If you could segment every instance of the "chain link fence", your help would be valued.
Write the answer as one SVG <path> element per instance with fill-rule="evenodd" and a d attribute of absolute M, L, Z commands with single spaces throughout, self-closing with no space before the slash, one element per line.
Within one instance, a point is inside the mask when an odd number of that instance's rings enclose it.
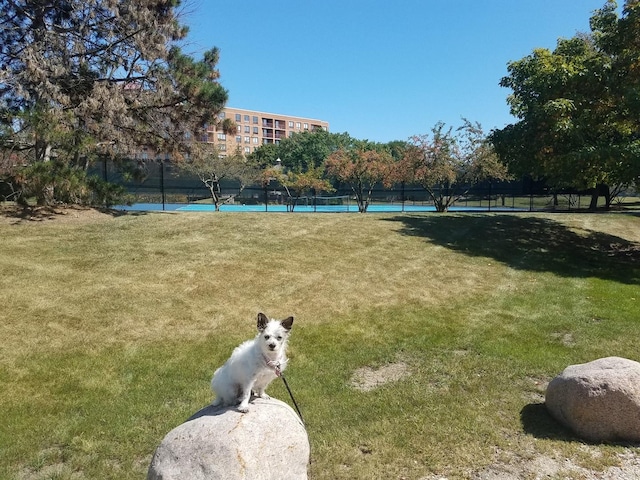
<path fill-rule="evenodd" d="M 123 173 L 122 169 L 110 162 L 105 162 L 95 167 L 91 173 L 98 175 L 108 182 L 124 186 L 133 204 L 151 204 L 156 209 L 164 209 L 172 205 L 212 204 L 211 192 L 197 177 L 185 174 L 169 162 L 152 162 L 146 161 L 127 169 L 127 173 Z M 453 205 L 457 209 L 516 211 L 576 211 L 589 209 L 591 199 L 590 193 L 573 191 L 557 192 L 550 191 L 540 183 L 523 180 L 508 182 L 487 182 L 475 185 Z M 263 205 L 267 211 L 269 205 L 286 205 L 292 202 L 285 189 L 274 181 L 266 186 L 253 185 L 242 188 L 237 181 L 221 182 L 221 192 L 226 204 L 245 205 Z M 433 207 L 433 202 L 425 189 L 418 185 L 400 185 L 389 188 L 376 187 L 372 192 L 371 205 L 403 207 Z M 318 192 L 314 195 L 307 195 L 296 200 L 296 206 L 319 206 L 344 205 L 357 207 L 353 193 L 348 185 L 337 184 L 335 193 Z M 612 200 L 612 206 L 640 201 L 635 192 L 624 192 Z M 605 205 L 604 197 L 599 197 L 598 208 Z M 451 192 L 443 188 L 441 193 L 447 195 Z"/>

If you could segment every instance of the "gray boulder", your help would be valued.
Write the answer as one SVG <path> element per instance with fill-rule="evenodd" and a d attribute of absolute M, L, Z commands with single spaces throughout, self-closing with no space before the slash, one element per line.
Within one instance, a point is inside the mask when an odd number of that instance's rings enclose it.
<path fill-rule="evenodd" d="M 208 406 L 191 417 L 188 421 L 169 432 L 155 451 L 148 472 L 147 480 L 219 480 L 253 479 L 270 480 L 306 480 L 310 449 L 306 430 L 296 413 L 285 403 L 275 399 L 256 399 L 251 402 L 249 412 L 243 414 L 232 408 Z"/>
<path fill-rule="evenodd" d="M 551 381 L 546 392 L 546 406 L 551 415 L 558 421 L 571 429 L 581 438 L 591 441 L 621 441 L 636 442 L 640 441 L 640 363 L 619 357 L 607 357 L 583 364 L 569 366 L 558 376 Z"/>

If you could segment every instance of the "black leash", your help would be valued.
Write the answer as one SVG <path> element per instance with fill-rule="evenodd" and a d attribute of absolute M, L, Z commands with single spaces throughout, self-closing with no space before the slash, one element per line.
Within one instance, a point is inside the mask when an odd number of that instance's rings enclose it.
<path fill-rule="evenodd" d="M 287 390 L 292 400 L 298 414 L 304 426 L 306 426 L 303 417 L 296 401 L 294 397 L 286 379 L 284 375 L 280 371 L 280 375 L 279 375 L 282 379 Z"/>

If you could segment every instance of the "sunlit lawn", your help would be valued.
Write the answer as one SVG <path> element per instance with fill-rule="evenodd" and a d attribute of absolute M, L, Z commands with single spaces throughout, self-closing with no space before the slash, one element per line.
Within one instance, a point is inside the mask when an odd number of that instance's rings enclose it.
<path fill-rule="evenodd" d="M 237 343 L 254 335 L 255 316 L 260 310 L 273 317 L 296 316 L 291 340 L 288 379 L 304 415 L 312 449 L 311 479 L 422 478 L 430 474 L 467 479 L 490 464 L 545 455 L 569 459 L 595 471 L 613 463 L 625 447 L 597 445 L 598 459 L 584 453 L 583 444 L 553 422 L 541 406 L 546 382 L 568 365 L 614 354 L 637 360 L 640 333 L 640 217 L 631 213 L 593 214 L 389 214 L 163 213 L 112 215 L 72 211 L 65 215 L 42 215 L 32 219 L 0 215 L 0 409 L 0 479 L 144 479 L 153 450 L 167 432 L 212 400 L 208 379 Z M 399 362 L 406 364 L 408 375 L 364 393 L 351 385 L 351 376 L 361 366 L 376 368 Z M 270 395 L 291 402 L 281 383 L 270 386 Z"/>

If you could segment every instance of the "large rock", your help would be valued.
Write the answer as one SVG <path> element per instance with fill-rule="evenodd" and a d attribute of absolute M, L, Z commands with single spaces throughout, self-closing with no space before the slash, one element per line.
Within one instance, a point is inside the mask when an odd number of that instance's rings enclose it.
<path fill-rule="evenodd" d="M 623 441 L 636 442 L 640 441 L 640 363 L 619 357 L 608 357 L 583 364 L 569 366 L 558 376 L 551 381 L 546 392 L 546 406 L 553 417 L 570 428 L 581 438 L 592 441 Z"/>
<path fill-rule="evenodd" d="M 306 480 L 310 449 L 306 431 L 300 419 L 288 405 L 276 399 L 258 399 L 253 399 L 248 413 L 243 414 L 232 408 L 216 407 L 209 406 L 198 412 L 186 422 L 169 432 L 154 453 L 148 473 L 147 480 L 218 480 L 254 479 L 267 480 Z"/>

